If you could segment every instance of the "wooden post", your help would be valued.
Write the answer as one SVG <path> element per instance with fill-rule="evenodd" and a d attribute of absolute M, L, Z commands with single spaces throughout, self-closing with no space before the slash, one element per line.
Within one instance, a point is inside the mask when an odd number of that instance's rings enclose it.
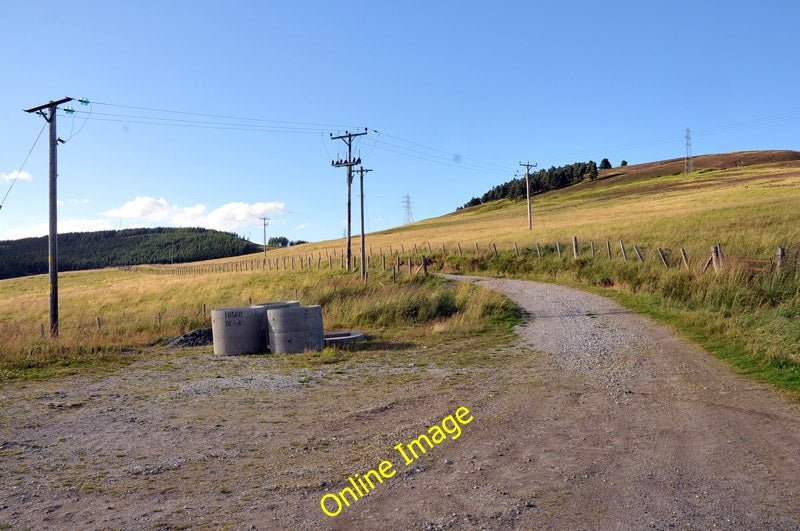
<path fill-rule="evenodd" d="M 460 255 L 464 254 L 462 253 L 462 249 L 459 242 L 458 244 L 457 242 L 457 246 L 459 254 Z"/>
<path fill-rule="evenodd" d="M 479 243 L 475 242 L 476 253 L 479 253 L 479 249 L 478 244 Z"/>
<path fill-rule="evenodd" d="M 382 267 L 383 271 L 386 271 L 386 259 L 385 255 L 382 254 L 381 256 L 382 260 Z"/>
<path fill-rule="evenodd" d="M 206 317 L 206 309 L 207 311 L 206 305 L 204 302 L 202 305 L 202 313 L 204 320 Z"/>
<path fill-rule="evenodd" d="M 446 254 L 445 244 L 443 242 L 442 244 L 442 253 L 445 254 Z"/>
<path fill-rule="evenodd" d="M 624 261 L 628 262 L 627 261 L 627 253 L 624 244 L 622 240 L 619 241 L 622 254 Z"/>
<path fill-rule="evenodd" d="M 556 245 L 558 256 L 560 258 L 562 258 L 562 251 L 560 245 L 560 241 L 559 243 L 557 240 Z"/>
<path fill-rule="evenodd" d="M 658 247 L 660 248 L 657 248 L 657 251 L 666 269 L 669 269 L 669 264 L 667 260 L 664 252 L 662 248 Z"/>
<path fill-rule="evenodd" d="M 515 252 L 516 257 L 519 257 L 519 253 L 518 246 L 516 242 L 514 242 L 514 246 Z"/>
<path fill-rule="evenodd" d="M 329 269 L 332 270 L 332 256 L 330 255 L 328 256 L 329 262 Z"/>
<path fill-rule="evenodd" d="M 596 255 L 596 252 L 595 245 L 593 241 L 593 240 L 589 243 L 591 243 L 591 251 L 593 259 Z"/>
<path fill-rule="evenodd" d="M 432 254 L 432 251 L 430 242 L 427 242 L 427 246 L 429 251 L 429 254 Z"/>
<path fill-rule="evenodd" d="M 713 255 L 709 257 L 709 258 L 702 269 L 702 272 L 705 273 L 713 261 Z"/>
<path fill-rule="evenodd" d="M 541 258 L 541 250 L 539 242 L 537 242 L 536 245 L 536 247 L 538 258 Z"/>
<path fill-rule="evenodd" d="M 776 252 L 776 272 L 780 272 L 782 268 L 785 257 L 785 248 L 778 246 Z"/>
<path fill-rule="evenodd" d="M 392 280 L 393 284 L 396 283 L 396 278 L 397 268 L 395 267 L 393 267 L 392 276 Z"/>
<path fill-rule="evenodd" d="M 718 272 L 721 268 L 720 258 L 719 253 L 719 249 L 717 245 L 711 246 L 711 261 L 715 272 Z"/>
<path fill-rule="evenodd" d="M 399 255 L 397 258 L 396 256 L 396 265 L 395 269 L 398 271 L 400 271 L 401 263 Z"/>
<path fill-rule="evenodd" d="M 493 246 L 495 258 L 496 256 L 497 258 L 498 254 L 497 248 L 495 243 L 492 244 Z"/>
<path fill-rule="evenodd" d="M 99 316 L 97 316 L 96 319 L 96 326 L 98 331 L 101 330 L 101 320 Z"/>
<path fill-rule="evenodd" d="M 634 249 L 640 261 L 640 262 L 644 262 L 643 256 L 638 248 L 638 246 L 634 245 Z"/>
<path fill-rule="evenodd" d="M 410 256 L 408 260 L 408 265 L 409 275 L 413 274 L 412 273 L 412 260 Z"/>
<path fill-rule="evenodd" d="M 414 254 L 417 254 L 417 246 L 415 242 L 414 245 Z"/>
<path fill-rule="evenodd" d="M 573 243 L 573 250 L 574 258 L 577 259 L 579 255 L 579 249 L 578 240 L 576 236 L 573 236 L 572 245 Z"/>
<path fill-rule="evenodd" d="M 682 248 L 680 249 L 683 262 L 686 268 L 689 269 L 689 265 L 688 258 L 687 254 L 684 248 Z"/>

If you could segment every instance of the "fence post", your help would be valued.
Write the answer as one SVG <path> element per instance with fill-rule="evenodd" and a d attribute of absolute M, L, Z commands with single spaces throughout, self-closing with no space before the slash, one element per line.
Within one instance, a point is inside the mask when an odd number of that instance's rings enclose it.
<path fill-rule="evenodd" d="M 684 248 L 682 248 L 680 249 L 683 262 L 686 268 L 689 269 L 689 265 L 688 258 L 687 254 Z"/>
<path fill-rule="evenodd" d="M 479 243 L 475 242 L 476 253 L 479 253 L 479 249 L 478 244 Z"/>
<path fill-rule="evenodd" d="M 492 244 L 493 246 L 495 257 L 499 256 L 498 255 L 498 253 L 497 248 L 495 243 Z"/>
<path fill-rule="evenodd" d="M 536 245 L 536 247 L 538 258 L 541 258 L 541 250 L 539 242 L 537 242 Z"/>
<path fill-rule="evenodd" d="M 206 305 L 204 302 L 202 305 L 202 313 L 204 320 L 206 317 Z"/>
<path fill-rule="evenodd" d="M 519 257 L 519 252 L 518 247 L 516 242 L 514 242 L 514 248 L 516 257 Z"/>
<path fill-rule="evenodd" d="M 382 254 L 381 256 L 382 258 L 382 267 L 383 271 L 386 271 L 386 259 L 385 255 Z"/>
<path fill-rule="evenodd" d="M 101 320 L 99 316 L 97 316 L 96 319 L 96 325 L 98 332 L 101 328 Z"/>
<path fill-rule="evenodd" d="M 410 256 L 408 260 L 408 265 L 409 275 L 413 274 L 412 273 L 412 260 Z"/>
<path fill-rule="evenodd" d="M 328 255 L 329 266 L 329 270 L 332 270 L 332 256 L 330 255 Z"/>
<path fill-rule="evenodd" d="M 560 246 L 560 242 L 557 241 L 556 243 L 557 253 L 559 258 L 562 258 L 562 251 Z"/>
<path fill-rule="evenodd" d="M 592 257 L 593 259 L 596 255 L 596 252 L 595 245 L 592 239 L 591 244 L 591 249 Z"/>
<path fill-rule="evenodd" d="M 785 257 L 785 248 L 778 246 L 776 252 L 776 271 L 780 273 Z"/>
<path fill-rule="evenodd" d="M 721 263 L 719 247 L 715 245 L 711 247 L 711 261 L 716 273 L 720 270 L 722 264 Z"/>
<path fill-rule="evenodd" d="M 640 262 L 644 262 L 643 256 L 638 248 L 638 246 L 634 245 L 634 249 L 640 261 Z"/>
<path fill-rule="evenodd" d="M 660 247 L 656 249 L 666 269 L 669 269 L 669 264 L 666 258 L 664 251 Z"/>
<path fill-rule="evenodd" d="M 414 254 L 417 254 L 417 246 L 415 242 L 414 245 Z"/>
<path fill-rule="evenodd" d="M 457 246 L 459 254 L 460 255 L 464 254 L 462 253 L 462 249 L 459 242 L 458 244 L 457 242 Z"/>
<path fill-rule="evenodd" d="M 427 242 L 427 246 L 429 251 L 429 254 L 432 254 L 432 251 L 430 242 Z"/>
<path fill-rule="evenodd" d="M 573 250 L 574 258 L 577 259 L 579 255 L 579 249 L 578 240 L 576 236 L 573 236 L 572 242 L 573 246 Z"/>
<path fill-rule="evenodd" d="M 442 243 L 442 253 L 445 254 L 446 254 L 446 250 L 445 245 L 446 244 Z"/>
<path fill-rule="evenodd" d="M 624 244 L 622 240 L 619 241 L 622 254 L 624 261 L 628 262 L 627 261 L 627 252 L 626 252 Z"/>
<path fill-rule="evenodd" d="M 398 255 L 396 258 L 396 265 L 395 269 L 399 272 L 400 271 L 401 263 L 400 258 Z"/>

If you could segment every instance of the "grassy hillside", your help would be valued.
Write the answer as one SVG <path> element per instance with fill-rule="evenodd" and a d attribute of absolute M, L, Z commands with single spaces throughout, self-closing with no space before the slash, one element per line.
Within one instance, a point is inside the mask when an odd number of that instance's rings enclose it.
<path fill-rule="evenodd" d="M 146 264 L 177 263 L 241 255 L 258 251 L 261 247 L 230 233 L 197 228 L 165 228 L 147 229 L 143 228 L 94 232 L 58 234 L 59 271 L 71 271 Z M 42 237 L 0 242 L 0 279 L 47 273 L 48 269 L 48 237 Z"/>
<path fill-rule="evenodd" d="M 506 315 L 499 301 L 487 299 L 468 310 L 462 293 L 431 292 L 434 285 L 407 284 L 408 269 L 401 269 L 402 289 L 392 284 L 391 271 L 382 271 L 379 253 L 395 253 L 387 261 L 390 268 L 401 249 L 404 262 L 416 247 L 415 264 L 421 254 L 432 255 L 432 269 L 500 274 L 577 284 L 599 291 L 669 323 L 748 374 L 800 391 L 800 278 L 796 265 L 800 242 L 800 154 L 796 151 L 735 153 L 694 158 L 695 174 L 683 176 L 683 159 L 611 169 L 600 174 L 599 179 L 533 198 L 533 231 L 528 231 L 525 201 L 499 201 L 367 236 L 372 266 L 367 292 L 353 273 L 338 271 L 344 241 L 327 241 L 268 252 L 271 261 L 279 262 L 266 269 L 252 269 L 262 261 L 260 253 L 234 260 L 249 260 L 251 267 L 184 270 L 169 266 L 64 274 L 62 284 L 62 336 L 55 351 L 50 340 L 38 338 L 40 327 L 47 319 L 47 283 L 44 277 L 0 281 L 0 335 L 6 364 L 45 366 L 78 351 L 91 358 L 94 352 L 133 347 L 210 322 L 201 310 L 272 299 L 300 298 L 304 303 L 326 302 L 325 322 L 343 328 L 359 326 L 379 336 L 430 335 L 433 330 L 465 332 L 473 319 L 484 330 L 494 317 Z M 406 315 L 390 305 L 400 292 L 404 301 L 423 301 L 409 306 L 449 307 L 440 301 L 462 300 L 456 314 L 424 318 L 418 328 L 395 327 L 388 318 L 373 326 L 367 315 Z M 733 258 L 770 259 L 780 244 L 788 255 L 782 272 L 754 272 Z M 723 244 L 727 266 L 719 273 L 701 271 L 713 244 Z M 654 251 L 664 248 L 673 266 L 667 271 Z M 581 243 L 581 259 L 572 258 L 571 239 L 575 235 Z M 619 240 L 628 245 L 629 261 L 621 260 Z M 688 253 L 690 268 L 681 266 L 679 249 Z M 605 256 L 605 241 L 613 242 L 613 260 Z M 634 244 L 643 252 L 644 264 L 635 259 Z M 599 253 L 591 258 L 589 244 L 593 240 Z M 353 238 L 353 255 L 358 255 L 359 238 Z M 564 252 L 560 259 L 554 249 L 558 241 Z M 537 241 L 544 255 L 540 258 L 536 249 Z M 329 262 L 337 271 L 326 271 Z"/>

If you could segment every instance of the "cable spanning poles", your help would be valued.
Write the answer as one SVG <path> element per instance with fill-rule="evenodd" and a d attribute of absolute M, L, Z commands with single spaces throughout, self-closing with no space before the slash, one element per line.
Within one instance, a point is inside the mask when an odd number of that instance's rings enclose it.
<path fill-rule="evenodd" d="M 360 157 L 355 161 L 352 156 L 352 147 L 353 139 L 359 136 L 367 135 L 368 131 L 366 127 L 363 132 L 353 133 L 346 131 L 344 135 L 333 136 L 332 132 L 329 137 L 333 140 L 343 140 L 347 146 L 347 157 L 343 160 L 331 161 L 332 167 L 346 167 L 347 175 L 347 211 L 346 234 L 346 246 L 347 270 L 350 271 L 352 266 L 351 235 L 351 198 L 352 170 L 353 166 L 360 165 L 361 161 Z"/>
<path fill-rule="evenodd" d="M 530 169 L 537 167 L 537 164 L 532 164 L 529 162 L 525 163 L 519 162 L 519 166 L 524 166 L 526 169 L 525 175 L 526 181 L 527 208 L 528 212 L 528 220 L 529 230 L 532 230 L 532 217 L 530 195 Z"/>
<path fill-rule="evenodd" d="M 56 127 L 56 113 L 58 105 L 72 101 L 72 98 L 65 98 L 60 100 L 47 103 L 24 111 L 28 113 L 36 113 L 43 117 L 49 124 L 49 218 L 48 261 L 50 287 L 49 314 L 50 336 L 54 338 L 58 336 L 58 260 L 57 237 L 57 147 L 60 140 L 57 136 Z"/>

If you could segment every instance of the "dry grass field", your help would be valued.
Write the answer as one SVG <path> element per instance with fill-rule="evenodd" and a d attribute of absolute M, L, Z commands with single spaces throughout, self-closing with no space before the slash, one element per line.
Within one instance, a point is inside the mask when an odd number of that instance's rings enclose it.
<path fill-rule="evenodd" d="M 747 152 L 695 157 L 693 175 L 683 175 L 683 159 L 616 168 L 601 173 L 599 179 L 532 198 L 533 230 L 528 231 L 525 201 L 498 201 L 366 236 L 372 279 L 369 285 L 383 287 L 367 295 L 350 287 L 340 292 L 340 299 L 356 293 L 358 304 L 392 295 L 390 270 L 399 256 L 403 263 L 397 278 L 408 278 L 407 259 L 412 257 L 416 271 L 422 254 L 430 255 L 439 270 L 485 271 L 610 287 L 623 294 L 641 291 L 641 284 L 681 283 L 690 291 L 691 284 L 657 272 L 656 247 L 665 248 L 677 264 L 680 247 L 687 251 L 693 272 L 698 272 L 708 258 L 711 245 L 720 243 L 729 258 L 771 259 L 779 245 L 787 248 L 787 257 L 795 259 L 800 243 L 800 153 L 791 151 Z M 65 273 L 60 275 L 61 338 L 54 342 L 41 336 L 47 321 L 48 284 L 45 275 L 0 281 L 0 377 L 16 377 L 28 370 L 61 365 L 73 367 L 100 359 L 120 359 L 119 352 L 128 352 L 192 329 L 210 325 L 210 309 L 271 300 L 299 299 L 307 305 L 332 300 L 325 293 L 355 281 L 357 275 L 340 272 L 343 239 L 269 251 L 270 267 L 252 270 L 253 264 L 263 265 L 261 254 L 195 265 L 194 273 L 184 274 L 188 266 L 166 266 Z M 585 254 L 592 240 L 601 256 L 608 240 L 618 256 L 620 240 L 644 250 L 650 262 L 635 275 L 650 275 L 626 283 L 619 272 L 598 271 L 597 278 L 584 278 L 587 267 L 576 273 L 569 257 L 572 237 L 577 237 Z M 507 257 L 514 255 L 514 244 L 529 258 L 537 242 L 552 256 L 559 241 L 566 258 L 543 266 L 520 267 L 488 263 L 494 246 Z M 779 331 L 768 352 L 782 352 L 792 359 L 799 355 L 792 351 L 794 305 L 780 309 L 789 329 L 788 336 Z M 326 320 L 339 328 L 368 325 L 354 313 L 336 317 L 333 305 L 326 309 Z M 744 327 L 772 335 L 775 329 L 757 320 Z M 223 271 L 199 274 L 199 266 L 210 268 L 222 262 L 230 265 Z M 359 237 L 353 237 L 353 255 L 358 257 Z M 751 308 L 737 309 L 732 306 L 726 311 L 747 314 Z M 739 273 L 731 271 L 726 278 L 736 284 Z M 232 268 L 231 262 L 249 263 L 249 267 Z M 385 256 L 388 270 L 383 270 L 381 254 Z M 709 298 L 696 304 L 716 304 Z"/>

